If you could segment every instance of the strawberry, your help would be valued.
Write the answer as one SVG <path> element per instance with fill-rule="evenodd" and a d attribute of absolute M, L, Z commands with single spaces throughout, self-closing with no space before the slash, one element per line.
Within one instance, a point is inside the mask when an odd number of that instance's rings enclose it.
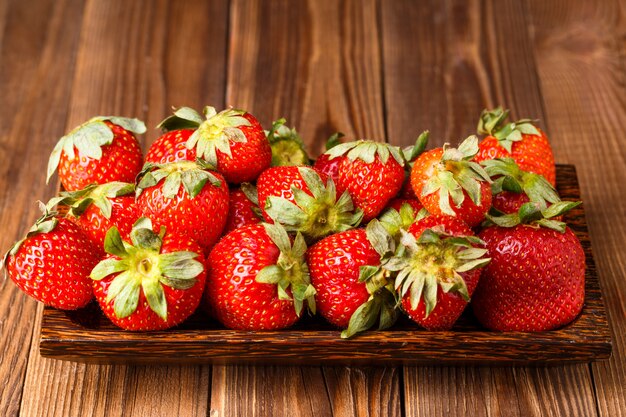
<path fill-rule="evenodd" d="M 364 221 L 368 221 L 377 216 L 385 207 L 390 200 L 400 191 L 404 178 L 404 159 L 399 148 L 383 143 L 362 140 L 340 144 L 330 149 L 327 153 L 331 159 L 341 157 L 337 185 L 337 189 L 347 189 L 356 207 L 362 209 L 364 213 Z"/>
<path fill-rule="evenodd" d="M 194 240 L 208 252 L 221 235 L 226 223 L 228 211 L 229 197 L 227 184 L 220 174 L 209 171 L 210 165 L 201 160 L 195 162 L 187 161 L 159 164 L 146 163 L 140 175 L 136 191 L 138 205 L 143 215 L 151 219 L 157 227 L 165 226 L 169 232 L 186 236 Z"/>
<path fill-rule="evenodd" d="M 208 258 L 208 273 L 205 297 L 205 301 L 216 318 L 227 327 L 234 329 L 257 330 L 282 329 L 293 325 L 300 317 L 305 301 L 311 311 L 315 311 L 314 287 L 310 285 L 309 271 L 304 259 L 306 245 L 301 234 L 297 234 L 292 246 L 286 231 L 280 225 L 260 224 L 242 226 L 229 233 L 215 245 Z"/>
<path fill-rule="evenodd" d="M 256 188 L 252 185 L 248 183 L 242 183 L 241 186 L 230 190 L 229 195 L 229 210 L 226 223 L 223 233 L 224 235 L 238 228 L 248 224 L 255 224 L 261 222 L 263 218 L 262 213 L 258 206 L 258 197 Z"/>
<path fill-rule="evenodd" d="M 135 224 L 130 234 L 131 243 L 123 241 L 116 227 L 112 227 L 107 233 L 105 241 L 105 249 L 110 255 L 96 265 L 91 274 L 94 293 L 103 312 L 116 325 L 126 330 L 141 331 L 160 330 L 172 327 L 182 322 L 196 310 L 202 297 L 206 276 L 202 247 L 187 237 L 169 233 L 163 227 L 159 234 L 154 233 L 149 219 L 141 218 Z"/>
<path fill-rule="evenodd" d="M 270 145 L 260 124 L 254 116 L 244 111 L 232 109 L 227 109 L 217 113 L 213 107 L 206 106 L 204 110 L 204 118 L 193 109 L 186 107 L 179 108 L 159 125 L 166 133 L 155 141 L 150 148 L 145 160 L 156 164 L 186 160 L 194 161 L 198 158 L 204 159 L 226 178 L 229 183 L 238 183 L 255 180 L 262 171 L 270 166 L 272 155 Z"/>
<path fill-rule="evenodd" d="M 56 217 L 58 213 L 49 211 L 41 204 L 43 214 L 30 229 L 25 238 L 15 243 L 5 255 L 3 263 L 9 275 L 19 288 L 28 295 L 46 305 L 65 310 L 71 310 L 83 307 L 91 301 L 93 296 L 89 274 L 91 270 L 100 260 L 100 251 L 76 225 L 67 219 Z"/>
<path fill-rule="evenodd" d="M 81 190 L 70 192 L 61 192 L 60 196 L 50 200 L 48 208 L 58 204 L 69 206 L 68 219 L 73 220 L 97 247 L 103 248 L 106 233 L 112 226 L 116 226 L 124 239 L 128 239 L 133 224 L 141 216 L 140 211 L 135 201 L 134 193 L 135 189 L 134 184 L 119 182 L 113 182 L 101 185 L 92 184 Z"/>
<path fill-rule="evenodd" d="M 426 210 L 432 214 L 443 214 L 457 217 L 472 227 L 480 223 L 491 206 L 492 194 L 490 185 L 491 179 L 481 166 L 472 160 L 478 149 L 478 139 L 474 136 L 470 136 L 456 148 L 450 148 L 447 143 L 443 148 L 438 148 L 422 153 L 414 163 L 411 173 L 411 184 L 416 194 Z"/>
<path fill-rule="evenodd" d="M 512 123 L 504 124 L 509 114 L 509 110 L 503 110 L 501 106 L 492 110 L 483 110 L 478 125 L 478 133 L 487 135 L 479 144 L 480 149 L 475 158 L 477 162 L 498 158 L 513 158 L 522 170 L 532 172 L 543 176 L 555 187 L 556 171 L 552 149 L 544 132 L 537 128 L 530 119 L 523 119 Z"/>
<path fill-rule="evenodd" d="M 415 199 L 407 198 L 394 198 L 388 203 L 387 208 L 392 208 L 399 211 L 403 205 L 407 204 L 413 209 L 416 214 L 424 208 L 422 204 L 418 199 L 414 198 Z"/>
<path fill-rule="evenodd" d="M 317 292 L 316 301 L 319 311 L 329 323 L 344 329 L 341 336 L 347 338 L 370 328 L 378 321 L 380 330 L 387 328 L 395 323 L 397 315 L 394 296 L 385 272 L 381 267 L 381 257 L 387 255 L 393 250 L 393 244 L 382 226 L 374 220 L 368 224 L 367 229 L 352 229 L 326 237 L 311 247 L 307 253 L 307 262 L 310 269 L 312 282 Z"/>
<path fill-rule="evenodd" d="M 483 244 L 462 221 L 457 218 L 449 216 L 428 216 L 409 227 L 408 233 L 402 231 L 403 236 L 400 243 L 405 247 L 386 263 L 384 267 L 397 273 L 395 280 L 395 287 L 402 300 L 402 307 L 412 320 L 428 330 L 450 330 L 467 305 L 480 277 L 480 270 L 490 259 L 482 257 L 488 251 L 474 246 Z"/>
<path fill-rule="evenodd" d="M 397 244 L 399 244 L 402 236 L 401 230 L 407 231 L 412 224 L 429 215 L 418 200 L 413 200 L 393 199 L 389 206 L 378 218 L 388 234 L 392 236 Z"/>
<path fill-rule="evenodd" d="M 270 144 L 272 153 L 272 166 L 296 166 L 309 165 L 310 161 L 302 140 L 295 128 L 289 128 L 285 125 L 286 121 L 283 117 L 273 122 L 271 130 L 265 133 Z"/>
<path fill-rule="evenodd" d="M 333 180 L 336 186 L 337 186 L 339 175 L 339 165 L 343 158 L 341 157 L 332 158 L 328 153 L 323 153 L 318 157 L 313 166 L 317 171 L 323 173 Z M 337 132 L 330 136 L 325 145 L 325 150 L 327 151 L 340 144 L 341 144 L 340 139 L 345 136 L 342 132 Z M 341 195 L 345 190 L 340 190 Z"/>
<path fill-rule="evenodd" d="M 90 184 L 102 184 L 113 181 L 132 182 L 141 169 L 143 162 L 142 152 L 139 143 L 133 133 L 141 134 L 147 131 L 144 123 L 136 119 L 131 119 L 113 116 L 109 117 L 97 116 L 82 124 L 60 139 L 50 155 L 47 171 L 48 182 L 58 166 L 60 182 L 67 191 L 81 190 Z"/>
<path fill-rule="evenodd" d="M 554 188 L 543 176 L 533 173 L 521 170 L 514 160 L 510 158 L 486 160 L 481 163 L 485 168 L 485 171 L 493 178 L 495 179 L 492 185 L 493 198 L 492 203 L 493 208 L 503 213 L 509 214 L 518 212 L 522 205 L 531 201 L 539 203 L 543 209 L 551 204 L 560 201 L 558 194 Z"/>
<path fill-rule="evenodd" d="M 398 198 L 410 200 L 416 200 L 418 199 L 411 185 L 410 177 L 412 168 L 416 159 L 423 153 L 428 143 L 430 133 L 427 131 L 423 131 L 418 137 L 414 145 L 407 147 L 402 150 L 406 162 L 405 167 L 405 178 L 401 189 L 398 195 Z"/>
<path fill-rule="evenodd" d="M 267 168 L 259 177 L 257 182 L 258 196 L 264 216 L 269 223 L 276 221 L 280 223 L 289 231 L 299 231 L 309 240 L 317 240 L 334 232 L 343 231 L 358 226 L 363 216 L 362 210 L 355 210 L 350 195 L 346 192 L 337 197 L 334 182 L 321 173 L 317 172 L 314 168 L 289 166 Z"/>
<path fill-rule="evenodd" d="M 584 301 L 585 273 L 585 255 L 579 240 L 566 225 L 553 219 L 580 203 L 559 202 L 543 210 L 538 203 L 526 203 L 517 213 L 488 218 L 496 225 L 484 229 L 478 236 L 485 241 L 492 261 L 484 270 L 472 303 L 474 313 L 482 325 L 492 330 L 505 331 L 544 331 L 559 328 L 573 321 L 581 311 Z"/>

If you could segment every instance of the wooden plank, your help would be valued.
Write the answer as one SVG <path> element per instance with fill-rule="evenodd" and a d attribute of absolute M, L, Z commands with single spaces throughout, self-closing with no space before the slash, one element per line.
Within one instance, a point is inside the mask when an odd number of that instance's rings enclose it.
<path fill-rule="evenodd" d="M 623 330 L 626 326 L 626 259 L 623 255 L 623 242 L 626 237 L 626 201 L 622 189 L 625 160 L 623 127 L 626 123 L 626 65 L 625 61 L 626 7 L 623 1 L 610 1 L 595 3 L 580 1 L 564 1 L 552 2 L 530 1 L 528 6 L 532 23 L 536 61 L 545 101 L 546 114 L 550 122 L 552 138 L 559 159 L 577 164 L 579 173 L 584 203 L 589 213 L 589 226 L 611 326 L 613 330 L 614 352 L 610 361 L 592 365 L 599 412 L 603 416 L 626 416 L 626 336 Z"/>
<path fill-rule="evenodd" d="M 513 109 L 513 116 L 543 118 L 541 92 L 537 77 L 523 4 L 515 1 L 461 2 L 450 1 L 416 5 L 409 1 L 382 2 L 383 42 L 386 103 L 389 136 L 403 145 L 409 144 L 420 130 L 428 128 L 433 133 L 431 146 L 448 141 L 453 143 L 473 132 L 481 108 L 501 103 Z M 445 410 L 446 415 L 576 415 L 592 416 L 597 414 L 592 380 L 587 365 L 549 368 L 539 374 L 528 370 L 471 368 L 459 368 L 452 370 L 432 368 L 405 368 L 404 398 L 407 415 L 431 415 L 440 410 Z M 519 389 L 518 387 L 541 387 L 560 386 L 558 391 Z M 448 394 L 452 388 L 455 394 Z"/>
<path fill-rule="evenodd" d="M 49 150 L 39 146 L 43 137 L 62 135 L 64 130 L 75 60 L 74 51 L 78 42 L 78 32 L 67 30 L 66 19 L 80 25 L 82 13 L 81 1 L 41 1 L 36 8 L 22 1 L 3 1 L 0 6 L 0 96 L 2 100 L 2 111 L 0 115 L 0 167 L 2 179 L 0 189 L 0 247 L 3 252 L 27 231 L 39 214 L 35 201 L 39 198 L 44 200 L 52 194 L 53 188 L 46 188 L 41 168 Z M 3 378 L 0 393 L 0 416 L 18 415 L 26 370 L 37 303 L 23 294 L 0 271 L 0 374 Z"/>
<path fill-rule="evenodd" d="M 375 1 L 358 2 L 312 1 L 305 2 L 273 1 L 248 2 L 234 1 L 232 5 L 227 93 L 227 104 L 250 110 L 267 127 L 272 120 L 283 116 L 300 131 L 310 150 L 316 155 L 329 135 L 339 129 L 352 138 L 363 136 L 384 140 L 379 48 Z M 247 366 L 213 366 L 211 411 L 220 416 L 269 415 L 360 415 L 400 415 L 396 405 L 399 382 L 397 369 L 370 369 L 364 370 L 305 367 L 260 368 Z M 357 384 L 353 375 L 359 375 Z"/>
<path fill-rule="evenodd" d="M 70 128 L 96 114 L 118 114 L 143 118 L 152 127 L 168 113 L 170 104 L 200 106 L 207 102 L 223 104 L 223 89 L 215 89 L 224 73 L 228 2 L 178 1 L 143 1 L 129 2 L 119 0 L 106 2 L 91 1 L 86 4 L 69 117 L 66 128 Z M 159 416 L 164 415 L 189 416 L 203 416 L 207 414 L 210 377 L 210 367 L 155 366 L 147 367 L 82 365 L 42 358 L 34 345 L 31 352 L 23 395 L 21 416 L 62 415 L 120 416 L 125 415 Z M 45 166 L 44 162 L 57 137 L 40 135 L 40 143 L 45 150 L 31 167 Z M 200 39 L 212 39 L 200 46 L 188 48 L 197 58 L 186 59 L 181 48 L 196 36 Z M 159 134 L 153 130 L 143 140 L 144 146 Z M 175 102 L 185 99 L 185 103 Z"/>

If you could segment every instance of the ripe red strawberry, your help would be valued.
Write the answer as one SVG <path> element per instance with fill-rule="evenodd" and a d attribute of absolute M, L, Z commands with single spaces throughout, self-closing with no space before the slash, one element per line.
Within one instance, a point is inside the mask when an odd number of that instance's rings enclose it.
<path fill-rule="evenodd" d="M 270 144 L 272 153 L 272 166 L 295 166 L 310 165 L 310 161 L 303 142 L 300 136 L 297 132 L 295 128 L 287 128 L 285 119 L 281 118 L 273 122 L 271 129 L 265 133 Z"/>
<path fill-rule="evenodd" d="M 47 181 L 49 181 L 55 170 L 59 168 L 59 178 L 65 190 L 70 191 L 80 190 L 91 184 L 102 184 L 113 181 L 132 182 L 141 169 L 143 162 L 142 152 L 139 143 L 133 133 L 141 134 L 147 131 L 144 123 L 138 120 L 112 116 L 112 117 L 97 116 L 82 124 L 60 139 L 50 156 L 47 172 Z"/>
<path fill-rule="evenodd" d="M 565 224 L 551 219 L 574 207 L 579 203 L 559 202 L 542 211 L 536 203 L 525 204 L 518 213 L 489 218 L 497 224 L 483 230 L 479 235 L 486 243 L 492 261 L 484 270 L 472 303 L 474 313 L 480 322 L 489 329 L 503 331 L 543 331 L 559 328 L 575 319 L 583 308 L 585 279 L 585 256 L 579 240 Z"/>
<path fill-rule="evenodd" d="M 362 210 L 356 210 L 349 195 L 346 191 L 338 197 L 336 191 L 334 182 L 321 173 L 310 167 L 281 166 L 268 168 L 259 177 L 257 182 L 258 196 L 264 216 L 269 223 L 276 221 L 280 223 L 289 231 L 299 231 L 309 240 L 317 240 L 334 232 L 343 231 L 358 226 L 363 216 Z"/>
<path fill-rule="evenodd" d="M 278 225 L 261 224 L 243 226 L 226 235 L 215 245 L 208 258 L 208 274 L 205 295 L 205 300 L 214 316 L 227 327 L 233 329 L 260 330 L 279 329 L 289 327 L 297 321 L 306 301 L 310 310 L 315 311 L 314 289 L 310 284 L 308 268 L 304 260 L 306 245 L 301 234 L 297 235 L 292 245 L 286 231 Z"/>
<path fill-rule="evenodd" d="M 106 233 L 111 227 L 116 226 L 124 239 L 128 239 L 133 223 L 142 216 L 135 200 L 135 184 L 119 182 L 113 182 L 101 185 L 90 185 L 79 191 L 67 192 L 62 192 L 59 197 L 54 198 L 48 203 L 48 207 L 52 207 L 58 203 L 69 207 L 68 218 L 78 225 L 81 229 L 92 241 L 98 248 L 103 248 Z"/>
<path fill-rule="evenodd" d="M 523 119 L 512 123 L 504 124 L 510 112 L 499 107 L 492 110 L 483 110 L 478 125 L 478 133 L 487 135 L 479 144 L 480 149 L 475 158 L 477 162 L 498 158 L 513 158 L 522 170 L 532 172 L 543 176 L 555 187 L 556 171 L 552 149 L 544 132 L 537 128 L 530 119 Z"/>
<path fill-rule="evenodd" d="M 343 157 L 339 167 L 339 176 L 337 182 L 337 189 L 345 189 L 349 192 L 356 207 L 362 209 L 364 213 L 363 221 L 368 221 L 377 216 L 386 206 L 389 201 L 400 191 L 404 178 L 404 159 L 399 148 L 383 143 L 362 140 L 340 144 L 334 147 L 326 153 L 332 158 Z"/>
<path fill-rule="evenodd" d="M 193 313 L 198 306 L 204 289 L 206 276 L 202 247 L 187 237 L 169 233 L 162 227 L 160 234 L 154 233 L 149 219 L 142 218 L 135 225 L 130 235 L 132 244 L 123 241 L 116 227 L 112 227 L 107 234 L 104 247 L 110 255 L 96 266 L 91 273 L 92 283 L 96 298 L 106 316 L 116 325 L 126 330 L 143 331 L 167 329 L 182 322 Z"/>
<path fill-rule="evenodd" d="M 370 328 L 379 320 L 379 329 L 389 328 L 396 321 L 395 298 L 387 287 L 388 283 L 381 267 L 381 255 L 372 243 L 376 243 L 384 253 L 390 248 L 381 249 L 380 246 L 390 243 L 383 237 L 380 241 L 371 235 L 376 232 L 379 236 L 387 236 L 378 221 L 372 220 L 367 229 L 353 229 L 329 236 L 312 246 L 307 253 L 307 260 L 311 273 L 312 282 L 317 292 L 316 299 L 318 310 L 327 321 L 336 326 L 346 329 L 341 336 L 347 338 Z"/>
<path fill-rule="evenodd" d="M 229 210 L 226 223 L 223 233 L 224 235 L 238 228 L 248 224 L 256 224 L 262 221 L 263 217 L 260 209 L 258 206 L 258 199 L 256 187 L 248 183 L 243 183 L 241 186 L 230 190 L 229 195 Z"/>
<path fill-rule="evenodd" d="M 410 179 L 412 167 L 417 159 L 424 151 L 427 145 L 429 138 L 429 131 L 423 131 L 418 137 L 414 145 L 404 148 L 402 152 L 406 161 L 405 168 L 405 178 L 401 189 L 397 197 L 403 199 L 412 200 L 416 200 L 418 199 L 411 185 L 411 181 Z"/>
<path fill-rule="evenodd" d="M 193 109 L 186 107 L 181 107 L 159 125 L 166 133 L 154 142 L 150 148 L 145 161 L 159 164 L 184 160 L 195 161 L 197 157 L 206 160 L 231 183 L 254 181 L 263 170 L 270 166 L 272 155 L 270 145 L 261 126 L 255 117 L 245 111 L 229 109 L 217 113 L 213 107 L 206 106 L 204 110 L 205 119 Z"/>
<path fill-rule="evenodd" d="M 533 173 L 521 170 L 512 158 L 503 158 L 501 159 L 486 160 L 481 163 L 485 168 L 485 170 L 494 180 L 492 187 L 492 191 L 494 194 L 492 201 L 492 206 L 501 212 L 507 214 L 517 213 L 522 205 L 531 201 L 540 204 L 543 209 L 551 204 L 560 201 L 558 194 L 554 188 L 543 176 Z"/>
<path fill-rule="evenodd" d="M 137 186 L 137 203 L 143 215 L 149 218 L 155 223 L 155 227 L 165 226 L 169 232 L 189 237 L 194 240 L 208 252 L 221 235 L 227 221 L 229 199 L 228 188 L 224 178 L 219 174 L 208 170 L 209 166 L 199 159 L 197 162 L 186 161 L 162 164 L 146 163 L 139 178 L 141 178 Z"/>
<path fill-rule="evenodd" d="M 89 273 L 100 259 L 100 252 L 74 223 L 64 218 L 58 218 L 55 212 L 48 212 L 42 203 L 43 214 L 29 231 L 25 238 L 15 243 L 5 256 L 3 263 L 10 277 L 22 291 L 46 305 L 65 310 L 71 310 L 83 307 L 89 303 L 93 297 Z"/>
<path fill-rule="evenodd" d="M 339 165 L 343 158 L 341 157 L 331 158 L 328 153 L 323 153 L 318 157 L 313 166 L 319 172 L 323 173 L 333 180 L 336 186 L 337 186 L 339 175 Z M 326 143 L 325 148 L 327 151 L 340 144 L 341 144 L 340 139 L 345 136 L 342 132 L 337 132 L 330 136 Z M 341 195 L 345 190 L 340 190 Z"/>
<path fill-rule="evenodd" d="M 480 223 L 491 206 L 492 193 L 490 185 L 491 181 L 484 169 L 472 159 L 478 150 L 477 140 L 476 136 L 471 136 L 461 143 L 458 148 L 450 148 L 447 144 L 442 148 L 437 148 L 421 154 L 415 162 L 411 172 L 411 184 L 416 194 L 426 210 L 432 214 L 444 214 L 457 217 L 473 227 Z"/>
<path fill-rule="evenodd" d="M 395 281 L 395 287 L 401 297 L 403 308 L 412 320 L 428 330 L 450 330 L 467 305 L 480 277 L 480 270 L 490 259 L 482 257 L 488 251 L 474 246 L 483 244 L 472 232 L 467 225 L 457 218 L 449 216 L 428 216 L 414 224 L 403 235 L 401 242 L 405 250 L 398 253 L 383 266 L 389 270 L 398 272 Z"/>

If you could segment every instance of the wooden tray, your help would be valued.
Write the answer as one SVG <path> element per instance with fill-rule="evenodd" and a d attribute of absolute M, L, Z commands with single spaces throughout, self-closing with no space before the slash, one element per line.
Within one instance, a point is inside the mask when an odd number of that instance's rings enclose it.
<path fill-rule="evenodd" d="M 67 360 L 101 363 L 240 363 L 267 364 L 350 364 L 373 365 L 422 364 L 542 364 L 572 362 L 586 362 L 609 358 L 612 348 L 609 329 L 588 233 L 583 208 L 580 206 L 568 214 L 566 220 L 580 239 L 585 251 L 587 264 L 585 305 L 581 314 L 573 323 L 559 330 L 540 333 L 502 333 L 487 331 L 478 324 L 468 310 L 452 331 L 436 332 L 422 330 L 406 319 L 401 319 L 392 329 L 384 331 L 371 331 L 350 340 L 340 340 L 339 331 L 324 323 L 321 318 L 305 318 L 294 328 L 279 331 L 253 332 L 228 330 L 199 312 L 179 327 L 165 331 L 146 333 L 126 332 L 115 327 L 104 317 L 95 303 L 79 311 L 66 312 L 46 307 L 43 312 L 40 345 L 41 356 Z M 571 165 L 558 165 L 557 170 L 557 187 L 564 200 L 580 200 L 580 195 L 575 168 Z"/>

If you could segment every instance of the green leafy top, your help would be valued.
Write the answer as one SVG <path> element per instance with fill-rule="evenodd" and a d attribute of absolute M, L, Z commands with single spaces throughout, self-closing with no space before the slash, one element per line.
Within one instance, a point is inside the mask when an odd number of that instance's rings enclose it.
<path fill-rule="evenodd" d="M 395 159 L 397 163 L 403 166 L 405 162 L 402 152 L 399 147 L 390 145 L 386 143 L 377 142 L 369 140 L 358 140 L 339 144 L 334 146 L 325 153 L 332 159 L 345 155 L 349 159 L 353 161 L 359 159 L 368 164 L 374 163 L 376 155 L 382 164 L 386 164 L 390 155 Z"/>
<path fill-rule="evenodd" d="M 327 151 L 341 144 L 341 140 L 345 135 L 344 133 L 340 132 L 335 132 L 328 138 L 325 144 L 325 150 Z"/>
<path fill-rule="evenodd" d="M 42 212 L 42 216 L 37 219 L 34 225 L 30 228 L 25 237 L 14 243 L 5 254 L 3 258 L 1 268 L 5 265 L 8 257 L 16 255 L 23 243 L 31 237 L 41 233 L 48 233 L 54 230 L 58 224 L 58 213 L 55 211 L 51 211 L 43 202 L 39 201 L 39 207 Z"/>
<path fill-rule="evenodd" d="M 541 175 L 521 170 L 515 161 L 510 158 L 502 158 L 500 159 L 486 160 L 481 162 L 490 177 L 496 178 L 492 184 L 492 193 L 497 194 L 503 191 L 507 191 L 517 193 L 524 193 L 529 197 L 530 201 L 539 203 L 543 208 L 547 207 L 548 203 L 555 203 L 561 201 L 554 187 Z"/>
<path fill-rule="evenodd" d="M 582 202 L 559 201 L 546 208 L 540 202 L 530 202 L 522 205 L 517 213 L 507 214 L 499 216 L 486 215 L 486 226 L 495 225 L 508 228 L 523 224 L 529 225 L 535 227 L 545 227 L 563 233 L 566 231 L 566 223 L 554 219 L 554 217 L 558 217 L 581 204 Z"/>
<path fill-rule="evenodd" d="M 461 206 L 465 199 L 464 189 L 476 206 L 481 206 L 481 182 L 492 183 L 491 179 L 480 164 L 471 161 L 478 151 L 478 137 L 470 136 L 461 143 L 458 148 L 451 148 L 448 143 L 444 145 L 444 152 L 441 160 L 435 167 L 435 172 L 424 185 L 421 195 L 425 196 L 439 191 L 439 206 L 443 213 L 453 216 L 457 216 L 450 204 L 450 198 L 457 207 Z"/>
<path fill-rule="evenodd" d="M 147 188 L 155 186 L 163 179 L 165 179 L 162 189 L 164 197 L 171 199 L 175 198 L 182 184 L 186 193 L 193 199 L 200 193 L 208 181 L 213 185 L 219 187 L 223 185 L 221 180 L 208 170 L 213 170 L 213 166 L 201 159 L 198 159 L 194 162 L 190 161 L 174 162 L 161 164 L 157 164 L 149 162 L 145 164 L 137 178 L 140 179 L 136 187 L 136 195 L 137 197 Z"/>
<path fill-rule="evenodd" d="M 150 308 L 163 320 L 167 320 L 168 307 L 163 286 L 181 290 L 191 289 L 196 283 L 196 277 L 204 271 L 204 265 L 196 259 L 199 255 L 190 251 L 181 251 L 165 253 L 160 253 L 165 231 L 163 227 L 158 235 L 153 231 L 151 221 L 146 218 L 141 218 L 134 225 L 130 235 L 132 244 L 123 241 L 117 228 L 113 227 L 107 232 L 104 244 L 106 252 L 115 256 L 105 259 L 95 266 L 90 275 L 93 280 L 98 281 L 112 274 L 117 274 L 111 281 L 106 298 L 107 302 L 114 301 L 114 312 L 118 318 L 123 318 L 132 314 L 137 308 L 142 289 Z"/>
<path fill-rule="evenodd" d="M 534 121 L 530 119 L 522 119 L 515 122 L 504 124 L 509 115 L 509 109 L 505 110 L 500 106 L 491 110 L 486 109 L 482 111 L 478 124 L 477 130 L 479 134 L 493 135 L 498 140 L 500 145 L 503 146 L 510 154 L 512 151 L 512 143 L 522 140 L 523 134 L 534 135 L 541 135 L 539 131 L 534 125 Z"/>
<path fill-rule="evenodd" d="M 299 172 L 306 185 L 313 195 L 312 196 L 299 188 L 292 186 L 291 190 L 294 196 L 295 203 L 279 196 L 270 196 L 265 203 L 265 211 L 274 221 L 283 225 L 287 231 L 295 231 L 300 232 L 309 240 L 314 241 L 333 233 L 348 230 L 358 226 L 363 217 L 363 211 L 354 207 L 352 199 L 346 190 L 337 200 L 335 184 L 330 177 L 325 185 L 319 175 L 314 169 L 307 167 L 297 167 Z"/>
<path fill-rule="evenodd" d="M 61 204 L 69 207 L 69 214 L 75 217 L 82 215 L 87 208 L 93 203 L 98 207 L 105 218 L 110 219 L 111 215 L 112 207 L 110 199 L 126 195 L 133 194 L 135 190 L 134 184 L 121 182 L 111 182 L 102 185 L 92 184 L 81 190 L 69 192 L 61 192 L 59 196 L 53 198 L 47 203 L 47 207 L 51 209 L 58 204 Z"/>
<path fill-rule="evenodd" d="M 50 156 L 47 169 L 47 183 L 59 165 L 62 152 L 69 159 L 75 159 L 75 153 L 74 148 L 76 148 L 81 156 L 87 157 L 98 160 L 102 157 L 102 146 L 109 145 L 114 141 L 114 134 L 111 128 L 104 122 L 108 121 L 136 134 L 142 134 L 146 132 L 146 127 L 144 123 L 137 119 L 126 118 L 114 116 L 96 116 L 77 127 L 60 139 L 54 148 Z"/>
<path fill-rule="evenodd" d="M 390 208 L 384 211 L 379 217 L 380 222 L 391 236 L 399 243 L 401 236 L 400 230 L 407 230 L 412 224 L 428 215 L 428 212 L 423 208 L 417 212 L 415 210 L 410 204 L 405 202 L 401 205 L 400 210 Z"/>
<path fill-rule="evenodd" d="M 250 121 L 244 117 L 245 111 L 230 108 L 217 113 L 214 107 L 206 106 L 203 111 L 204 118 L 194 109 L 187 107 L 182 107 L 175 110 L 173 115 L 165 119 L 157 126 L 164 131 L 168 131 L 180 129 L 196 129 L 186 142 L 187 149 L 196 149 L 197 157 L 207 160 L 212 166 L 217 166 L 217 150 L 232 158 L 231 143 L 247 143 L 247 138 L 241 128 L 245 126 L 251 126 Z"/>
<path fill-rule="evenodd" d="M 445 293 L 453 291 L 458 292 L 465 300 L 469 301 L 469 293 L 464 279 L 460 274 L 486 265 L 491 259 L 484 257 L 488 249 L 474 247 L 478 245 L 484 245 L 483 241 L 474 236 L 456 237 L 448 235 L 439 226 L 425 230 L 418 238 L 402 230 L 402 236 L 400 249 L 383 267 L 389 270 L 397 272 L 395 279 L 394 286 L 401 298 L 409 293 L 411 308 L 416 309 L 420 300 L 424 297 L 426 318 L 437 305 L 437 291 L 440 286 Z"/>
<path fill-rule="evenodd" d="M 303 142 L 300 136 L 297 132 L 295 128 L 287 128 L 285 119 L 281 118 L 273 122 L 272 127 L 269 131 L 264 131 L 272 149 L 272 166 L 290 166 L 309 165 L 310 161 Z"/>
<path fill-rule="evenodd" d="M 428 143 L 430 132 L 427 130 L 421 133 L 416 140 L 415 144 L 411 146 L 407 147 L 402 150 L 405 160 L 410 164 L 417 159 L 420 154 L 423 153 Z"/>
<path fill-rule="evenodd" d="M 380 256 L 380 263 L 376 265 L 366 265 L 360 267 L 359 282 L 365 283 L 367 290 L 370 295 L 367 301 L 357 308 L 352 315 L 347 328 L 341 334 L 341 338 L 349 338 L 371 328 L 378 322 L 378 329 L 382 330 L 390 327 L 396 322 L 398 315 L 396 307 L 397 302 L 390 271 L 383 266 L 392 258 L 396 249 L 396 243 L 394 239 L 377 219 L 372 219 L 365 228 L 368 241 Z"/>
<path fill-rule="evenodd" d="M 281 225 L 263 223 L 266 233 L 279 250 L 280 254 L 276 264 L 267 266 L 257 273 L 256 282 L 277 285 L 279 300 L 292 300 L 297 316 L 301 315 L 305 300 L 309 309 L 314 315 L 316 310 L 315 298 L 316 290 L 310 282 L 309 269 L 305 261 L 307 246 L 302 234 L 297 233 L 292 245 L 286 230 Z M 287 292 L 290 288 L 293 297 Z"/>

